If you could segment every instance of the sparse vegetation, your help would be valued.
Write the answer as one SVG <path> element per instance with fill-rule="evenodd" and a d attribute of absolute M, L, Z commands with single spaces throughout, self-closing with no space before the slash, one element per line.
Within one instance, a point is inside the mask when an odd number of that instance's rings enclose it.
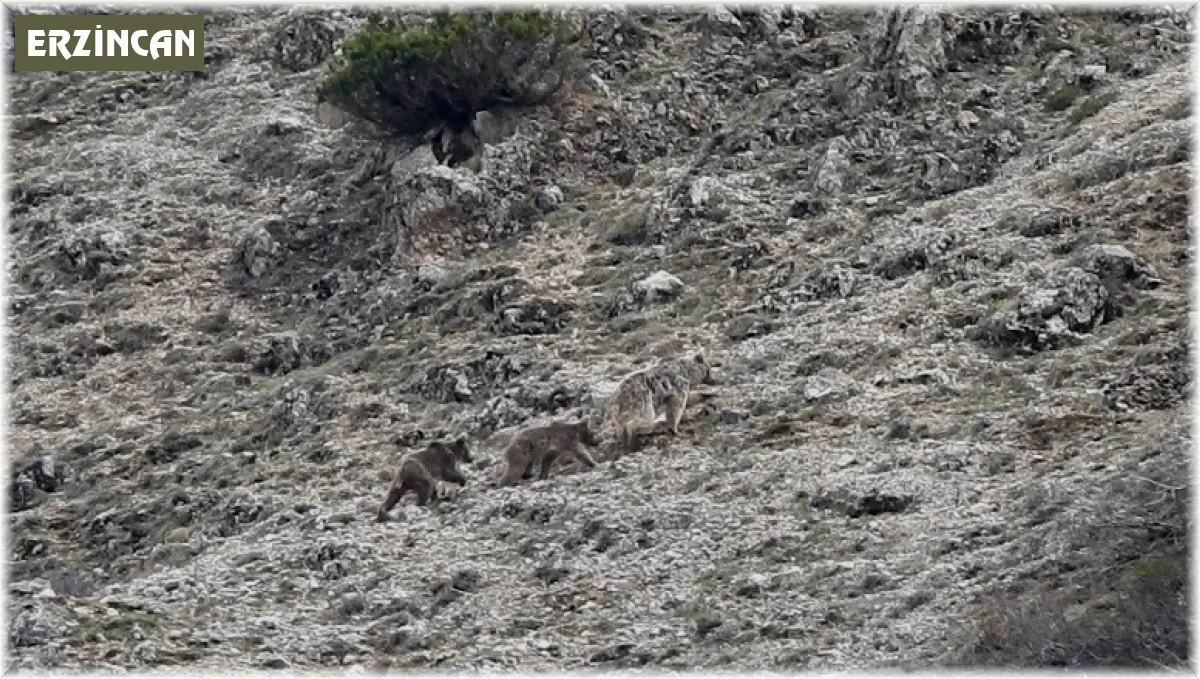
<path fill-rule="evenodd" d="M 1092 116 L 1114 101 L 1115 97 L 1109 93 L 1105 95 L 1097 95 L 1086 98 L 1077 105 L 1074 108 L 1068 116 L 1068 120 L 1073 126 Z"/>
<path fill-rule="evenodd" d="M 959 664 L 1007 667 L 1182 667 L 1187 660 L 1189 643 L 1187 573 L 1188 502 L 1186 446 L 1181 444 L 1150 459 L 1152 470 L 1145 475 L 1133 474 L 1096 495 L 1096 506 L 1088 508 L 1086 520 L 1073 511 L 1049 516 L 1049 529 L 1071 541 L 1091 545 L 1084 563 L 1060 564 L 1058 576 L 1048 578 L 1018 601 L 1006 596 L 990 600 L 976 624 L 974 635 L 957 660 Z M 1082 565 L 1093 575 L 1081 580 L 1069 576 Z M 1033 505 L 1050 504 L 1040 496 Z"/>
<path fill-rule="evenodd" d="M 1077 87 L 1073 85 L 1068 85 L 1060 88 L 1050 95 L 1045 102 L 1045 110 L 1053 112 L 1067 110 L 1081 94 L 1081 90 Z"/>
<path fill-rule="evenodd" d="M 1190 106 L 1190 99 L 1185 98 L 1178 101 L 1168 107 L 1164 112 L 1165 117 L 1172 120 L 1177 120 L 1186 118 L 1191 115 Z"/>
<path fill-rule="evenodd" d="M 444 123 L 458 130 L 464 129 L 475 113 L 498 106 L 528 106 L 544 103 L 568 81 L 572 68 L 569 34 L 564 25 L 547 13 L 532 11 L 491 11 L 437 12 L 424 26 L 406 26 L 390 15 L 374 14 L 367 29 L 344 42 L 342 58 L 318 89 L 318 98 L 400 134 L 416 134 Z"/>
<path fill-rule="evenodd" d="M 1185 558 L 1181 555 L 1154 554 L 1132 564 L 1108 581 L 1099 583 L 1085 592 L 1043 593 L 1031 600 L 1013 604 L 997 598 L 978 624 L 978 639 L 960 660 L 963 664 L 1010 667 L 1182 667 L 1187 658 L 1188 631 Z"/>
<path fill-rule="evenodd" d="M 1051 36 L 1041 42 L 1038 48 L 1039 54 L 1046 55 L 1053 54 L 1065 50 L 1069 50 L 1073 51 L 1076 49 L 1074 45 L 1060 38 Z"/>
<path fill-rule="evenodd" d="M 9 620 L 12 671 L 271 669 L 309 673 L 439 667 L 448 671 L 535 672 L 587 667 L 633 671 L 928 670 L 963 665 L 1181 665 L 1186 486 L 1194 371 L 1190 370 L 1189 129 L 1189 71 L 1188 14 L 1181 8 L 1127 8 L 1084 15 L 1052 8 L 637 8 L 540 14 L 579 31 L 586 72 L 536 108 L 499 107 L 472 118 L 477 101 L 399 100 L 446 93 L 430 70 L 457 65 L 502 18 L 472 9 L 460 34 L 451 15 L 393 8 L 390 35 L 368 7 L 222 9 L 205 24 L 206 79 L 167 73 L 11 73 L 14 129 L 43 126 L 11 144 L 12 305 Z M 596 469 L 569 463 L 503 488 L 505 447 L 519 430 L 581 420 L 597 426 Z M 627 376 L 697 352 L 712 358 L 712 384 L 687 393 L 645 382 L 683 412 L 677 435 L 644 408 L 610 408 Z M 423 507 L 407 492 L 381 524 L 376 512 L 408 455 L 462 437 L 473 459 Z M 357 75 L 370 103 L 403 123 L 384 129 L 313 96 L 324 78 L 350 71 L 345 39 L 380 61 Z M 1064 110 L 1045 111 L 1046 99 L 1068 83 L 1082 90 Z M 1075 44 L 1074 54 L 1037 54 L 1051 36 Z M 621 455 L 619 423 L 646 433 Z M 1071 122 L 1107 94 L 1118 99 L 1079 125 Z M 459 69 L 462 88 L 492 87 Z M 1115 38 L 1113 49 L 1097 48 L 1092 29 Z M 353 43 L 364 27 L 377 31 L 375 43 Z M 845 106 L 828 105 L 839 83 Z"/>

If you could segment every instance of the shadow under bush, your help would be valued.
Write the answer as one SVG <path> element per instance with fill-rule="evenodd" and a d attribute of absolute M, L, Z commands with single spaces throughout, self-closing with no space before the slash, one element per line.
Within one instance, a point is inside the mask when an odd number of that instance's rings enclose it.
<path fill-rule="evenodd" d="M 545 103 L 569 80 L 574 62 L 569 32 L 563 23 L 547 13 L 535 11 L 474 11 L 434 13 L 425 25 L 407 28 L 390 15 L 374 14 L 365 30 L 342 44 L 343 55 L 318 90 L 318 98 L 399 134 L 415 134 L 444 125 L 455 131 L 465 130 L 476 113 L 498 106 L 530 106 Z"/>

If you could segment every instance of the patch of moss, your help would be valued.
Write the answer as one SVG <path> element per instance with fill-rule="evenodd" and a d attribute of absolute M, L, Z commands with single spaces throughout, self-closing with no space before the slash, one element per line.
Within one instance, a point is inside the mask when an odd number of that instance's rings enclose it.
<path fill-rule="evenodd" d="M 1075 107 L 1068 116 L 1069 122 L 1073 125 L 1078 124 L 1084 120 L 1094 115 L 1111 103 L 1115 98 L 1111 95 L 1097 95 L 1085 99 L 1075 106 Z"/>
<path fill-rule="evenodd" d="M 1062 111 L 1070 107 L 1081 94 L 1081 90 L 1077 87 L 1073 85 L 1067 85 L 1057 90 L 1049 96 L 1045 102 L 1045 110 L 1053 112 Z"/>
<path fill-rule="evenodd" d="M 1168 582 L 1178 578 L 1186 571 L 1186 566 L 1178 555 L 1172 554 L 1160 555 L 1146 556 L 1132 563 L 1126 571 L 1127 577 L 1131 578 L 1136 584 L 1153 586 L 1157 583 Z"/>

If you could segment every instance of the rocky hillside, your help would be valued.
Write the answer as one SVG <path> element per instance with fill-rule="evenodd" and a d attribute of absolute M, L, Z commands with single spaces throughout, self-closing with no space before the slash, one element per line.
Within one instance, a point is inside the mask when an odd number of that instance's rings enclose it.
<path fill-rule="evenodd" d="M 315 90 L 340 42 L 365 22 L 350 8 L 206 10 L 205 73 L 9 73 L 9 656 L 20 668 L 416 668 L 533 670 L 596 668 L 850 669 L 976 663 L 1178 663 L 1186 646 L 1185 563 L 1190 375 L 1190 17 L 1180 9 L 843 9 L 794 6 L 681 11 L 608 8 L 571 17 L 585 30 L 581 79 L 552 106 L 479 115 L 482 156 L 454 166 L 439 164 L 424 139 L 392 138 L 316 103 Z M 606 434 L 596 470 L 571 469 L 512 488 L 489 488 L 505 438 L 522 425 L 594 413 L 626 373 L 696 348 L 712 360 L 716 382 L 692 399 L 679 438 L 663 434 L 615 462 Z M 372 519 L 399 459 L 435 439 L 464 436 L 476 455 L 466 488 L 428 509 L 404 500 L 387 524 Z M 1097 651 L 1037 648 L 1072 630 Z"/>

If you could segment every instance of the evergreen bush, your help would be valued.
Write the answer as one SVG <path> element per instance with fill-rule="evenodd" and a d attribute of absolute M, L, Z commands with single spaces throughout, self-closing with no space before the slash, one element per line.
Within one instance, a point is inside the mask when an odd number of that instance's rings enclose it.
<path fill-rule="evenodd" d="M 319 88 L 318 98 L 400 134 L 414 134 L 446 124 L 457 132 L 467 128 L 475 113 L 498 106 L 529 106 L 545 103 L 569 80 L 572 64 L 571 39 L 563 23 L 544 11 L 441 11 L 420 27 L 405 27 L 392 15 L 375 14 L 365 30 L 343 43 L 341 58 Z"/>

